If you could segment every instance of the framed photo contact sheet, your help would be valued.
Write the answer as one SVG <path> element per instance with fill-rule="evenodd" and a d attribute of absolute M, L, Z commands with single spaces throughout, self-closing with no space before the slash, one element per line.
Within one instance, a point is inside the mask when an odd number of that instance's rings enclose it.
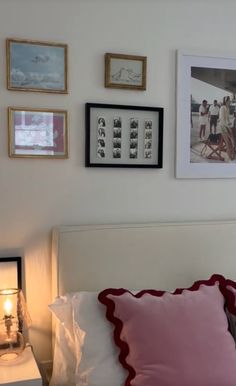
<path fill-rule="evenodd" d="M 86 154 L 85 165 L 91 167 L 121 167 L 162 168 L 163 125 L 163 108 L 157 107 L 150 107 L 91 103 L 87 103 L 85 108 L 86 116 Z"/>
<path fill-rule="evenodd" d="M 68 47 L 66 44 L 29 40 L 11 39 L 6 39 L 7 86 L 8 90 L 21 91 L 29 91 L 53 93 L 68 93 L 67 69 L 68 53 L 67 55 Z"/>

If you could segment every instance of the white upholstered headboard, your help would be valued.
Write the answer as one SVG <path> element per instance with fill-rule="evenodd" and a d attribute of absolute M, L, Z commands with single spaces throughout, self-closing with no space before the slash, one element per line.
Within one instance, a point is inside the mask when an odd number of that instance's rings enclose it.
<path fill-rule="evenodd" d="M 194 280 L 207 278 L 213 273 L 219 273 L 236 280 L 236 221 L 215 221 L 213 222 L 195 222 L 118 225 L 64 226 L 58 227 L 53 230 L 52 271 L 53 297 L 67 292 L 82 290 L 94 291 L 103 289 L 107 287 L 123 287 L 135 289 L 148 288 L 171 289 L 177 287 L 190 285 Z"/>

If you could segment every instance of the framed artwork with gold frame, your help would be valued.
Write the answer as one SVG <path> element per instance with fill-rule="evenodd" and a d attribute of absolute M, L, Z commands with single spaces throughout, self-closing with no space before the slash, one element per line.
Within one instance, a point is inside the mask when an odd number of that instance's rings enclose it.
<path fill-rule="evenodd" d="M 116 88 L 138 90 L 146 90 L 146 75 L 147 61 L 147 57 L 143 56 L 125 55 L 121 54 L 109 53 L 105 53 L 105 87 L 112 88 Z"/>
<path fill-rule="evenodd" d="M 34 109 L 14 107 L 8 107 L 8 152 L 10 158 L 24 157 L 25 158 L 52 158 L 63 159 L 68 158 L 68 122 L 67 111 L 63 110 L 41 109 Z"/>
<path fill-rule="evenodd" d="M 68 45 L 59 43 L 43 42 L 32 40 L 6 39 L 6 53 L 7 75 L 7 89 L 17 91 L 28 91 L 54 93 L 60 93 L 64 94 L 68 93 L 68 82 L 67 78 L 68 58 Z"/>

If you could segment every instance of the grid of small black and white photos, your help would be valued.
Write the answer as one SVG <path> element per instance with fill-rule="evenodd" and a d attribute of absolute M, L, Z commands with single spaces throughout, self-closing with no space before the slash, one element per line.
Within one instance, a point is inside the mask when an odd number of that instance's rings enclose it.
<path fill-rule="evenodd" d="M 163 144 L 163 108 L 155 107 L 106 104 L 92 103 L 86 103 L 85 118 L 86 127 L 85 150 L 85 166 L 109 167 L 156 168 L 162 168 Z"/>
<path fill-rule="evenodd" d="M 98 133 L 97 142 L 97 156 L 100 158 L 105 158 L 106 154 L 105 152 L 106 150 L 106 122 L 105 118 L 100 116 L 97 121 L 97 135 Z"/>
<path fill-rule="evenodd" d="M 112 130 L 112 156 L 115 160 L 121 158 L 122 150 L 122 117 L 116 116 L 112 118 L 113 125 Z M 139 133 L 140 123 L 139 119 L 134 117 L 129 119 L 129 159 L 138 159 L 138 149 Z M 106 132 L 107 128 L 106 122 L 106 118 L 100 115 L 97 119 L 97 156 L 100 158 L 106 158 Z M 144 142 L 143 147 L 144 151 L 143 155 L 145 159 L 152 159 L 152 129 L 153 125 L 152 120 L 144 120 L 143 127 L 144 125 Z"/>
<path fill-rule="evenodd" d="M 144 123 L 144 158 L 146 158 L 151 159 L 152 157 L 152 120 L 145 120 Z"/>
<path fill-rule="evenodd" d="M 114 117 L 113 122 L 113 158 L 121 158 L 121 150 L 122 130 L 122 118 L 120 117 Z"/>
<path fill-rule="evenodd" d="M 131 118 L 130 121 L 130 137 L 129 154 L 129 158 L 136 159 L 137 159 L 138 155 L 138 136 L 139 120 L 136 118 Z"/>

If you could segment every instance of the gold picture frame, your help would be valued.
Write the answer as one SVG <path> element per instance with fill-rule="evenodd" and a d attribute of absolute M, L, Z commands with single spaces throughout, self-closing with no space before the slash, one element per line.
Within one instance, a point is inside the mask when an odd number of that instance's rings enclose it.
<path fill-rule="evenodd" d="M 105 87 L 112 88 L 139 90 L 143 91 L 146 90 L 146 79 L 147 61 L 147 57 L 143 56 L 128 55 L 111 53 L 105 53 Z"/>
<path fill-rule="evenodd" d="M 10 158 L 31 158 L 64 159 L 68 158 L 68 114 L 66 110 L 48 109 L 35 109 L 15 107 L 8 107 L 8 153 Z"/>
<path fill-rule="evenodd" d="M 60 43 L 45 42 L 33 40 L 8 39 L 6 41 L 6 55 L 7 77 L 7 89 L 15 91 L 23 91 L 68 94 L 68 45 Z"/>

